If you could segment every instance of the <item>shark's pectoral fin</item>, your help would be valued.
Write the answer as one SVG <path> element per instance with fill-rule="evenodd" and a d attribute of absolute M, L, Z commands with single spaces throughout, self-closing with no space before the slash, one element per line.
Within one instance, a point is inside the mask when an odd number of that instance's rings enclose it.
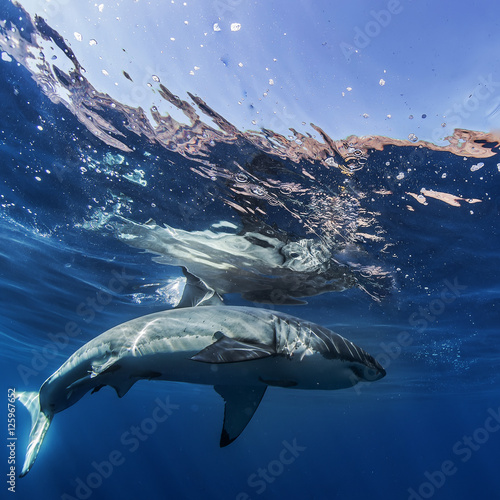
<path fill-rule="evenodd" d="M 220 446 L 225 447 L 234 441 L 241 433 L 250 421 L 259 405 L 266 391 L 266 386 L 249 386 L 245 387 L 223 386 L 213 386 L 217 393 L 221 395 L 225 402 L 224 419 L 223 427 L 220 440 Z"/>
<path fill-rule="evenodd" d="M 226 336 L 221 332 L 216 332 L 214 335 L 216 342 L 208 346 L 197 354 L 191 357 L 192 360 L 208 363 L 225 363 L 247 361 L 268 357 L 275 354 L 274 348 L 261 344 L 244 342 L 233 339 Z"/>
<path fill-rule="evenodd" d="M 186 282 L 183 294 L 179 303 L 176 307 L 177 308 L 191 307 L 203 305 L 223 305 L 223 300 L 219 294 L 202 280 L 189 272 L 185 267 L 181 267 L 186 278 Z"/>

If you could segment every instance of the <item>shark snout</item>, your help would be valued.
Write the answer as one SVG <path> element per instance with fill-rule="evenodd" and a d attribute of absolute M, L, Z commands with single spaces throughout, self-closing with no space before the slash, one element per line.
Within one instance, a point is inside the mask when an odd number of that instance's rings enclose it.
<path fill-rule="evenodd" d="M 363 379 L 370 382 L 379 380 L 385 377 L 386 373 L 385 369 L 375 360 L 373 360 L 373 363 L 369 365 L 365 365 L 362 371 L 363 375 Z"/>

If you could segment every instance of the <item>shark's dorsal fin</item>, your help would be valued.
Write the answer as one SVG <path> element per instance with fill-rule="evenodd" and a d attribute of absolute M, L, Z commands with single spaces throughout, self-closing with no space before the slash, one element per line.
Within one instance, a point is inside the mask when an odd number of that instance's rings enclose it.
<path fill-rule="evenodd" d="M 234 441 L 241 433 L 250 421 L 259 405 L 266 391 L 267 386 L 248 386 L 242 387 L 222 385 L 218 385 L 213 387 L 219 395 L 221 395 L 225 402 L 224 421 L 220 441 L 220 447 L 225 447 Z"/>
<path fill-rule="evenodd" d="M 214 335 L 215 342 L 205 348 L 197 354 L 191 357 L 192 360 L 208 363 L 226 363 L 248 361 L 268 357 L 275 354 L 275 348 L 262 344 L 244 342 L 233 339 L 226 336 L 221 332 L 216 332 Z"/>
<path fill-rule="evenodd" d="M 214 289 L 207 285 L 204 281 L 192 274 L 184 267 L 181 267 L 186 278 L 186 282 L 181 300 L 176 307 L 177 308 L 191 307 L 205 305 L 222 305 L 223 301 L 221 297 Z"/>

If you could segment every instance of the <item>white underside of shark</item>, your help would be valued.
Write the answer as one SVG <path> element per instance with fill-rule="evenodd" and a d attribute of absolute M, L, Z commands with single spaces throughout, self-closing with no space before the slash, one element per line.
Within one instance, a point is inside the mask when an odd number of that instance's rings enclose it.
<path fill-rule="evenodd" d="M 208 306 L 169 310 L 141 317 L 116 326 L 82 346 L 51 376 L 44 382 L 39 392 L 20 392 L 17 397 L 31 412 L 32 428 L 25 462 L 20 476 L 24 476 L 32 466 L 54 415 L 73 405 L 89 391 L 95 392 L 105 385 L 113 386 L 120 398 L 140 379 L 152 379 L 212 385 L 226 402 L 221 446 L 225 446 L 235 440 L 251 419 L 268 386 L 275 386 L 311 390 L 332 390 L 350 387 L 363 380 L 374 381 L 384 377 L 385 371 L 372 356 L 349 341 L 325 328 L 291 316 L 260 308 Z"/>

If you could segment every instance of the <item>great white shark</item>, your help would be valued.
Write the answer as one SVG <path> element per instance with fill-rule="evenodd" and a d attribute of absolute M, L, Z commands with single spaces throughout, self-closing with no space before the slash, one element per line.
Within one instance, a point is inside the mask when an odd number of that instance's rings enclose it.
<path fill-rule="evenodd" d="M 54 415 L 73 405 L 90 391 L 95 392 L 105 386 L 113 387 L 121 399 L 138 380 L 149 379 L 212 385 L 225 401 L 224 421 L 220 442 L 221 447 L 228 445 L 239 436 L 253 416 L 268 386 L 310 390 L 334 390 L 350 387 L 361 381 L 375 381 L 385 376 L 385 370 L 370 354 L 343 337 L 321 326 L 283 313 L 261 308 L 212 305 L 174 309 L 147 315 L 121 324 L 103 333 L 78 349 L 58 370 L 45 381 L 38 392 L 17 392 L 17 398 L 31 413 L 32 426 L 24 464 L 19 477 L 26 475 L 33 465 Z"/>

